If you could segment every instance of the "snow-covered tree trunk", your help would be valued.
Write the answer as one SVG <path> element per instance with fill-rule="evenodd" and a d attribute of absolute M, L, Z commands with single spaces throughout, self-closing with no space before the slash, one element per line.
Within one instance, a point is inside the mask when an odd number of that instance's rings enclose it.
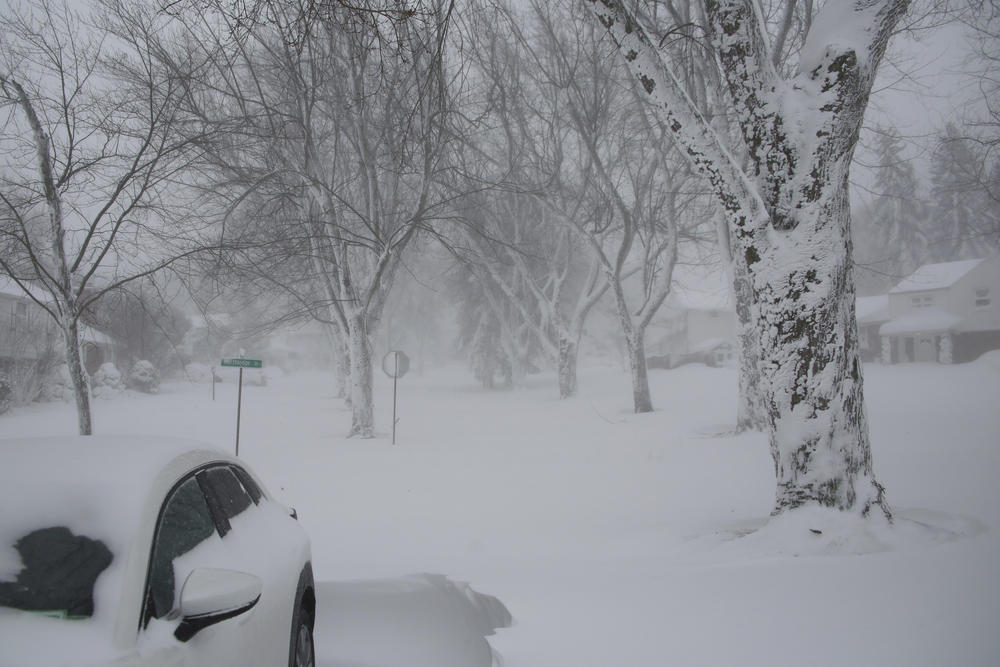
<path fill-rule="evenodd" d="M 813 503 L 840 509 L 857 509 L 866 515 L 874 507 L 886 512 L 882 487 L 876 482 L 872 469 L 854 305 L 853 271 L 850 261 L 849 217 L 846 170 L 843 179 L 827 188 L 821 200 L 797 213 L 796 233 L 787 235 L 783 244 L 762 244 L 754 289 L 759 309 L 762 384 L 770 423 L 770 447 L 776 470 L 777 488 L 775 512 Z M 816 247 L 825 248 L 822 257 L 817 257 Z"/>
<path fill-rule="evenodd" d="M 615 299 L 618 315 L 625 341 L 627 355 L 632 382 L 633 404 L 634 412 L 638 414 L 652 412 L 653 408 L 648 379 L 648 373 L 644 345 L 645 326 L 634 322 L 625 297 L 623 286 L 620 280 L 612 278 L 609 282 Z"/>
<path fill-rule="evenodd" d="M 347 437 L 374 438 L 374 429 L 373 371 L 369 339 L 364 312 L 355 312 L 349 319 L 350 375 L 352 423 Z"/>
<path fill-rule="evenodd" d="M 322 328 L 330 350 L 334 365 L 334 371 L 336 376 L 337 398 L 347 399 L 349 404 L 350 371 L 349 353 L 346 334 L 336 325 L 329 323 L 324 323 Z"/>
<path fill-rule="evenodd" d="M 767 415 L 762 402 L 761 379 L 759 367 L 760 349 L 758 333 L 751 312 L 752 295 L 748 278 L 741 270 L 733 279 L 735 308 L 737 319 L 737 332 L 739 372 L 739 384 L 736 431 L 740 433 L 753 430 L 762 431 L 767 429 L 768 423 Z"/>
<path fill-rule="evenodd" d="M 337 398 L 345 399 L 350 404 L 351 369 L 350 358 L 347 344 L 343 336 L 338 334 L 333 343 L 335 366 L 335 370 L 337 377 Z"/>
<path fill-rule="evenodd" d="M 82 353 L 77 322 L 68 318 L 63 318 L 67 320 L 62 328 L 63 337 L 66 351 L 66 359 L 70 377 L 73 387 L 78 420 L 79 435 L 92 435 L 92 415 L 90 405 L 89 385 L 86 372 L 82 360 Z"/>
<path fill-rule="evenodd" d="M 569 398 L 576 394 L 578 383 L 577 377 L 578 359 L 578 345 L 579 337 L 564 331 L 560 336 L 558 343 L 558 373 L 560 398 Z"/>
<path fill-rule="evenodd" d="M 759 5 L 751 0 L 708 0 L 706 7 L 713 47 L 729 90 L 729 103 L 739 119 L 748 169 L 746 173 L 685 92 L 674 71 L 619 2 L 587 0 L 616 43 L 660 114 L 660 118 L 686 150 L 687 158 L 707 179 L 729 222 L 736 261 L 744 263 L 752 295 L 751 314 L 759 335 L 761 379 L 776 475 L 775 513 L 805 505 L 817 505 L 869 514 L 873 509 L 890 517 L 882 488 L 873 475 L 855 318 L 848 190 L 849 167 L 875 74 L 892 30 L 907 8 L 908 0 L 863 0 L 825 3 L 801 50 L 798 73 L 786 80 L 773 65 Z"/>
<path fill-rule="evenodd" d="M 629 360 L 632 384 L 634 412 L 638 414 L 652 412 L 653 408 L 648 378 L 648 373 L 644 342 L 644 332 L 640 327 L 626 336 L 626 347 Z"/>

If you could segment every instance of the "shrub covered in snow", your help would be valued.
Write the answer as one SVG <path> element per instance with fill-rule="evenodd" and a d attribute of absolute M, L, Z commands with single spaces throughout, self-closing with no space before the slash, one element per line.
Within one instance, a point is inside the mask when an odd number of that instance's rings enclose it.
<path fill-rule="evenodd" d="M 268 377 L 262 369 L 245 369 L 243 375 L 243 381 L 245 385 L 262 386 L 266 386 L 268 383 Z"/>
<path fill-rule="evenodd" d="M 0 372 L 0 414 L 7 412 L 13 404 L 14 391 L 10 380 L 6 374 Z"/>
<path fill-rule="evenodd" d="M 121 394 L 125 388 L 125 383 L 121 373 L 112 362 L 103 363 L 91 379 L 91 391 L 93 396 L 99 398 L 112 398 Z"/>
<path fill-rule="evenodd" d="M 197 362 L 193 362 L 185 365 L 185 375 L 190 382 L 203 384 L 212 382 L 213 369 L 205 364 Z M 216 374 L 215 381 L 220 382 L 221 378 Z"/>
<path fill-rule="evenodd" d="M 54 367 L 45 377 L 41 394 L 41 400 L 48 401 L 72 401 L 74 397 L 74 393 L 68 365 L 63 363 Z"/>
<path fill-rule="evenodd" d="M 158 393 L 160 384 L 160 376 L 159 372 L 153 364 L 147 360 L 139 360 L 133 366 L 128 377 L 128 386 L 133 389 L 146 393 Z"/>

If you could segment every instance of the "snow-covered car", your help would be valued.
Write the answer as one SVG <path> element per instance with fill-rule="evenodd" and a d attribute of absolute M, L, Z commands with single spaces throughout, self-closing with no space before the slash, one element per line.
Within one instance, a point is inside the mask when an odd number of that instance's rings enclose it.
<path fill-rule="evenodd" d="M 312 633 L 315 603 L 309 538 L 292 511 L 274 500 L 261 482 L 241 460 L 192 442 L 160 438 L 90 438 L 0 439 L 0 665 L 104 665 L 117 667 L 170 665 L 311 666 L 315 663 Z"/>

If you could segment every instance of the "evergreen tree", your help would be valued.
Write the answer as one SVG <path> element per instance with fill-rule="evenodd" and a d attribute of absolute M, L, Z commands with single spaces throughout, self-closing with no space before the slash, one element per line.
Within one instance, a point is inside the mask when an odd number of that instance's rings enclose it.
<path fill-rule="evenodd" d="M 873 189 L 877 194 L 869 212 L 872 231 L 871 244 L 865 251 L 885 273 L 900 276 L 908 275 L 924 262 L 928 243 L 925 232 L 926 204 L 920 198 L 921 186 L 912 162 L 905 154 L 905 145 L 896 128 L 877 128 L 877 164 Z"/>
<path fill-rule="evenodd" d="M 933 211 L 927 233 L 929 240 L 929 258 L 934 261 L 947 261 L 983 257 L 1000 249 L 996 203 L 990 196 L 989 184 L 999 176 L 995 165 L 991 166 L 976 153 L 974 141 L 962 136 L 956 126 L 948 124 L 935 152 L 931 171 Z"/>

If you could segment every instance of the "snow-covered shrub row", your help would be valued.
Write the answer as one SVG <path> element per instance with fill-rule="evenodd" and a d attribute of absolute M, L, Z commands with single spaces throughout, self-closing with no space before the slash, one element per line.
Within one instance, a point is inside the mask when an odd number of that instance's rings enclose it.
<path fill-rule="evenodd" d="M 128 377 L 128 387 L 145 393 L 158 393 L 160 384 L 160 376 L 159 372 L 153 364 L 147 360 L 139 360 L 133 365 Z"/>

